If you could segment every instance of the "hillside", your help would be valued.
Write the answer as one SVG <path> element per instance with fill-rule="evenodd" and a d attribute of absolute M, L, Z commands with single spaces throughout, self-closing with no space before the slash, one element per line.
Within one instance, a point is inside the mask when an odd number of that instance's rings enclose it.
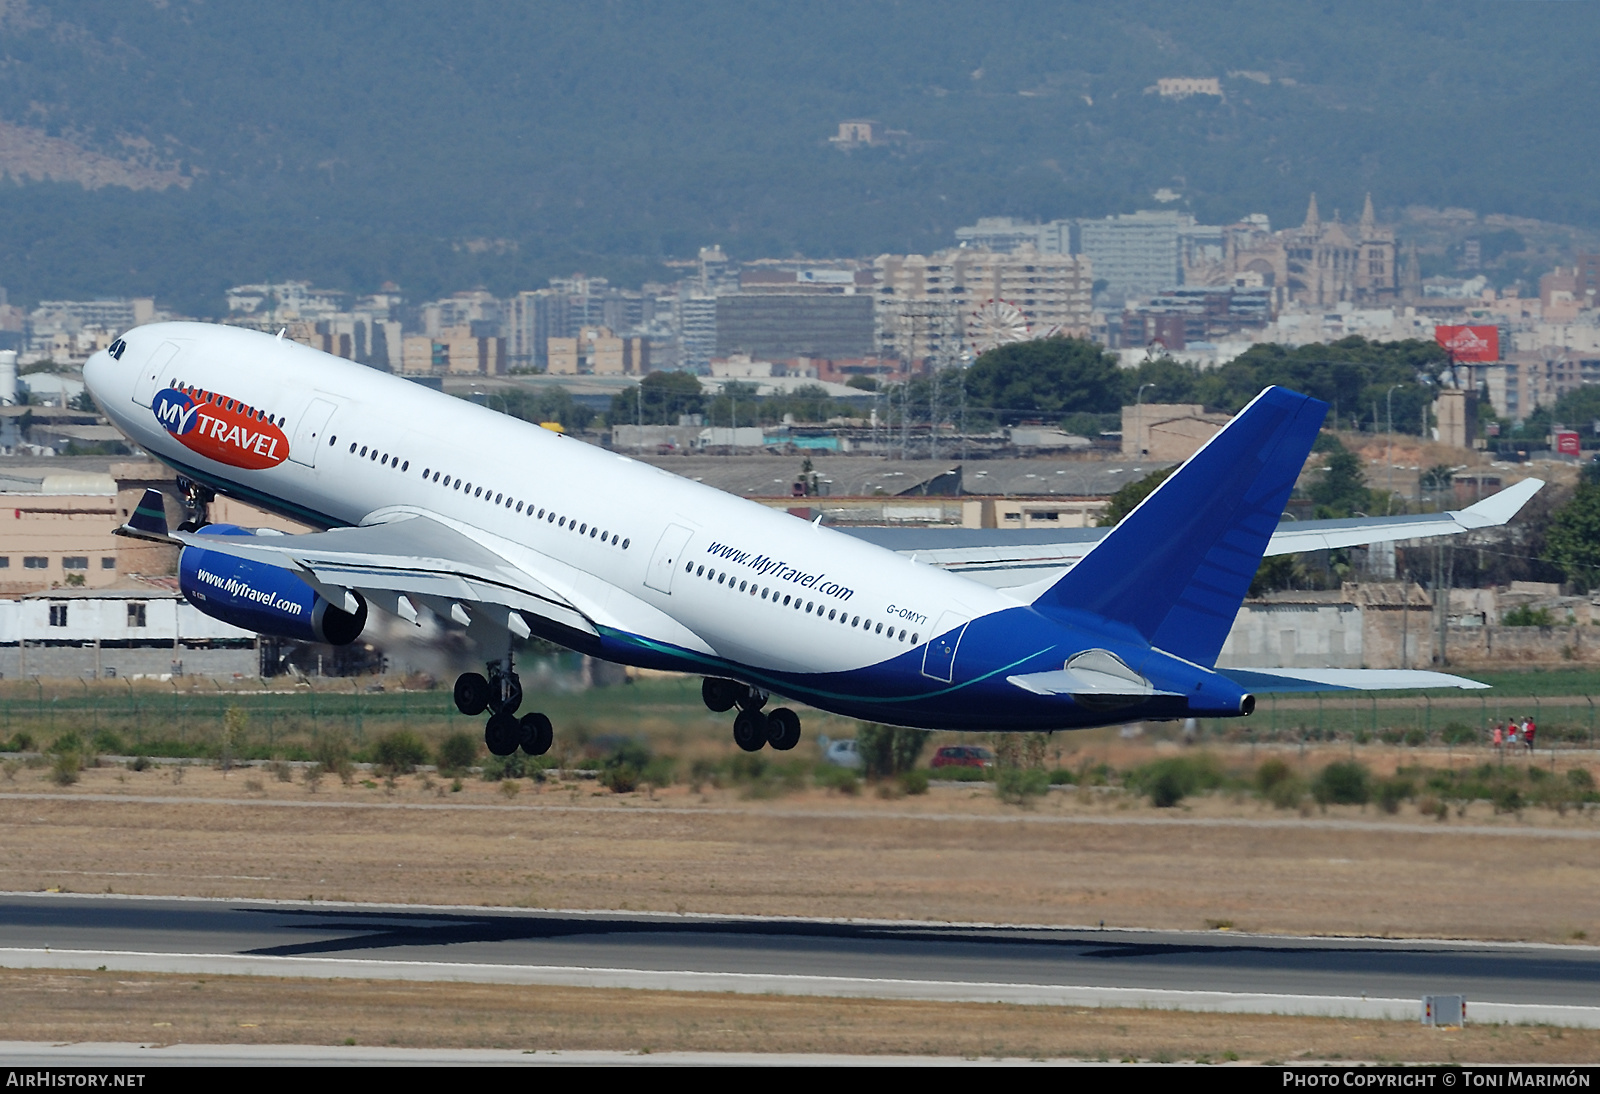
<path fill-rule="evenodd" d="M 979 215 L 1078 216 L 1134 210 L 1164 187 L 1205 221 L 1265 210 L 1278 223 L 1298 220 L 1313 189 L 1326 213 L 1354 214 L 1369 189 L 1382 209 L 1444 206 L 1600 229 L 1600 167 L 1592 151 L 1600 19 L 1592 5 L 1212 3 L 1204 4 L 753 2 L 689 4 L 310 3 L 298 0 L 251 6 L 124 0 L 0 3 L 0 200 L 0 279 L 19 299 L 100 293 L 156 294 L 192 312 L 215 312 L 227 283 L 293 275 L 344 288 L 397 280 L 415 297 L 479 283 L 503 293 L 579 267 L 627 282 L 659 273 L 658 262 L 718 241 L 735 256 L 861 254 L 934 248 Z M 841 120 L 868 116 L 908 136 L 886 146 L 842 151 L 827 142 Z M 1217 77 L 1222 96 L 1161 97 L 1153 87 L 1165 77 Z"/>

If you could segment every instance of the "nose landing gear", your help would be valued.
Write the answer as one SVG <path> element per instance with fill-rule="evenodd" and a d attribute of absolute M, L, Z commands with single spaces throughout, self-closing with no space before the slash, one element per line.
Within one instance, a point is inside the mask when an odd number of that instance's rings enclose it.
<path fill-rule="evenodd" d="M 776 750 L 791 751 L 800 741 L 802 734 L 800 718 L 789 708 L 779 708 L 767 713 L 761 712 L 769 697 L 766 692 L 732 680 L 708 677 L 703 680 L 702 697 L 708 708 L 715 712 L 722 713 L 736 706 L 740 708 L 733 725 L 734 742 L 744 751 L 755 752 L 769 744 Z"/>
<path fill-rule="evenodd" d="M 184 476 L 179 476 L 176 484 L 183 498 L 183 502 L 186 512 L 186 519 L 180 523 L 178 531 L 193 532 L 210 523 L 209 506 L 216 496 L 211 489 Z"/>

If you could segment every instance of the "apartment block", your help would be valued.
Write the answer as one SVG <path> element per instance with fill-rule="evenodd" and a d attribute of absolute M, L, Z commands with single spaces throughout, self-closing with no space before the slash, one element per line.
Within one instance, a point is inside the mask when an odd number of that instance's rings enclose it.
<path fill-rule="evenodd" d="M 908 359 L 929 358 L 952 364 L 978 341 L 981 308 L 992 300 L 1013 304 L 1021 313 L 1033 338 L 1056 334 L 1086 335 L 1090 326 L 1093 264 L 1083 256 L 1039 253 L 1030 246 L 1011 254 L 957 248 L 932 255 L 882 256 L 875 263 L 879 353 Z"/>
<path fill-rule="evenodd" d="M 765 357 L 817 356 L 850 358 L 872 355 L 875 342 L 875 314 L 873 297 L 868 293 L 856 294 L 853 281 L 846 292 L 742 292 L 716 297 L 716 324 L 717 354 L 725 356 L 736 352 Z"/>
<path fill-rule="evenodd" d="M 643 337 L 621 337 L 604 327 L 585 327 L 574 337 L 553 337 L 547 340 L 547 375 L 644 375 L 650 371 L 650 340 Z"/>

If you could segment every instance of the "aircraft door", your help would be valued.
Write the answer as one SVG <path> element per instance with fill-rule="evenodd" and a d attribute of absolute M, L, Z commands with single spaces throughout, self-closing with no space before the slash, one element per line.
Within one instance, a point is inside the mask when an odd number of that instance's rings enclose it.
<path fill-rule="evenodd" d="M 180 351 L 180 346 L 171 342 L 164 342 L 155 348 L 142 366 L 133 390 L 133 401 L 140 406 L 151 407 L 155 393 L 170 379 L 169 367 Z"/>
<path fill-rule="evenodd" d="M 957 650 L 969 620 L 965 615 L 947 610 L 941 616 L 934 630 L 935 636 L 926 644 L 922 672 L 924 676 L 947 683 L 953 681 L 953 669 Z"/>
<path fill-rule="evenodd" d="M 676 563 L 681 560 L 685 547 L 692 534 L 691 530 L 680 525 L 672 524 L 667 527 L 660 540 L 651 559 L 645 580 L 646 587 L 671 595 L 673 576 L 678 568 Z"/>
<path fill-rule="evenodd" d="M 290 445 L 289 459 L 311 468 L 315 466 L 318 452 L 325 444 L 324 435 L 336 407 L 334 403 L 322 398 L 314 398 L 302 416 Z"/>

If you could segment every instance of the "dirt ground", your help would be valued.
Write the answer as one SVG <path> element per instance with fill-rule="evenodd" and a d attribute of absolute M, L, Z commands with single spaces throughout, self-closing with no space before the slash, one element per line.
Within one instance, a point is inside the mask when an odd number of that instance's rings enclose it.
<path fill-rule="evenodd" d="M 1582 1064 L 1600 1058 L 1600 1031 L 1531 1026 L 1471 1026 L 1458 1030 L 1429 1029 L 1413 1023 L 1275 1016 L 558 988 L 450 984 L 0 971 L 0 1039 L 64 1042 L 354 1044 L 411 1047 L 492 1047 L 534 1050 L 732 1051 L 1223 1062 L 1325 1060 L 1423 1062 Z"/>
<path fill-rule="evenodd" d="M 1600 938 L 1600 817 L 1573 811 L 1495 815 L 1485 803 L 1439 822 L 1406 805 L 1396 816 L 1357 806 L 1302 813 L 1274 809 L 1250 797 L 1208 796 L 1162 811 L 1124 795 L 1091 790 L 1053 791 L 1029 809 L 998 802 L 987 785 L 935 786 L 927 795 L 893 798 L 810 790 L 750 801 L 737 790 L 681 787 L 616 796 L 591 782 L 495 784 L 466 779 L 458 792 L 435 775 L 324 783 L 314 792 L 261 771 L 224 773 L 195 765 L 176 780 L 171 769 L 93 768 L 76 787 L 56 788 L 41 770 L 25 769 L 0 784 L 0 889 L 564 908 L 617 909 L 1202 929 L 1224 925 L 1255 932 L 1517 939 L 1580 944 Z"/>

